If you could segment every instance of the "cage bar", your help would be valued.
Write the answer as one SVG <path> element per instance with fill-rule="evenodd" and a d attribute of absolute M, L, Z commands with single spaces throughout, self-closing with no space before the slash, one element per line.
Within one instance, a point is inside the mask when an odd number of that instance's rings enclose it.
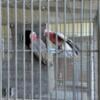
<path fill-rule="evenodd" d="M 18 53 L 17 44 L 18 46 L 17 41 L 18 41 L 17 38 L 18 38 L 17 35 L 17 0 L 15 0 L 15 65 L 16 69 L 15 67 L 16 78 L 15 81 L 16 93 L 15 97 L 16 99 L 17 100 L 18 96 L 18 83 L 17 85 L 18 81 L 17 82 L 18 77 L 17 72 L 18 74 L 17 67 L 18 69 L 17 64 L 18 64 L 17 59 L 18 59 L 17 56 L 18 56 L 17 51 Z"/>
<path fill-rule="evenodd" d="M 34 68 L 33 70 L 34 64 L 33 51 L 33 43 L 30 45 L 32 45 L 31 54 L 31 85 L 32 83 L 31 88 L 32 99 L 34 99 L 34 72 L 33 74 Z M 32 19 L 31 24 L 31 32 L 35 31 L 34 30 L 33 26 L 34 24 L 34 19 L 33 15 L 34 13 L 34 9 L 32 8 L 34 8 L 33 4 L 33 0 L 31 0 L 31 21 Z"/>
<path fill-rule="evenodd" d="M 39 57 L 39 69 L 40 79 L 39 77 L 40 84 L 39 89 L 40 87 L 40 97 L 39 95 L 40 100 L 42 100 L 42 88 L 41 75 L 41 2 L 43 1 L 39 0 L 39 36 L 40 40 L 39 38 L 40 42 L 39 40 L 40 45 L 39 43 L 40 47 L 39 50 L 40 48 L 39 52 L 40 56 Z"/>
<path fill-rule="evenodd" d="M 2 34 L 0 34 L 0 66 L 1 64 L 0 71 L 0 99 L 2 100 L 2 43 L 1 45 L 2 41 L 1 42 L 2 38 Z M 2 2 L 1 0 L 0 1 L 0 33 L 2 33 L 2 14 L 1 16 L 2 10 L 2 4 L 1 6 Z"/>
<path fill-rule="evenodd" d="M 9 54 L 10 49 L 9 42 L 10 44 L 9 39 L 10 41 L 9 37 L 10 33 L 9 34 L 10 30 L 9 27 L 10 21 L 10 17 L 9 10 L 10 12 L 9 7 L 9 2 L 11 1 L 7 0 L 7 25 L 8 37 L 7 42 L 8 40 L 8 52 L 7 50 L 8 60 L 7 58 L 8 62 L 7 60 L 8 68 L 8 82 L 7 93 L 8 91 L 7 95 L 7 99 L 9 100 L 10 96 L 10 52 Z"/>
<path fill-rule="evenodd" d="M 23 99 L 25 100 L 26 98 L 26 80 L 25 82 L 26 75 L 25 66 L 26 68 L 25 61 L 26 58 L 25 53 L 26 53 L 25 50 L 25 31 L 26 27 L 25 26 L 26 22 L 25 17 L 26 19 L 26 12 L 25 14 L 26 9 L 25 11 L 26 7 L 25 9 L 26 0 L 23 0 L 23 78 L 24 76 L 23 83 L 23 89 L 24 87 L 23 95 Z"/>
<path fill-rule="evenodd" d="M 9 100 L 14 99 L 18 100 L 19 98 L 24 100 L 28 99 L 36 100 L 34 99 L 43 100 L 85 100 L 98 100 L 99 97 L 96 91 L 100 87 L 96 85 L 99 80 L 99 76 L 97 74 L 97 66 L 99 66 L 99 36 L 96 40 L 96 36 L 99 25 L 99 15 L 96 15 L 97 10 L 99 12 L 99 1 L 87 0 L 30 0 L 0 0 L 0 34 L 0 50 L 0 90 L 4 92 L 0 92 L 0 99 L 7 99 Z M 36 32 L 40 43 L 36 46 L 40 46 L 38 51 L 38 59 L 35 58 L 33 43 L 31 40 L 31 47 L 28 48 L 26 44 L 26 31 L 28 29 L 32 32 Z M 42 38 L 46 39 L 47 44 L 43 41 L 46 45 L 46 51 L 42 51 L 41 44 Z M 47 60 L 47 64 L 44 65 L 41 60 L 42 60 L 42 53 L 46 52 L 46 57 L 48 56 Z M 59 47 L 58 33 L 64 36 L 62 44 L 60 50 Z M 68 40 L 72 40 L 73 46 L 71 43 L 70 47 L 73 49 L 66 51 L 66 44 Z M 56 36 L 55 43 L 50 40 L 51 36 L 50 31 Z M 73 55 L 76 53 L 75 51 L 74 43 L 79 49 L 79 53 L 77 56 Z M 45 23 L 48 35 L 46 38 L 45 33 L 42 24 Z M 65 52 L 73 54 L 70 57 L 66 56 Z M 15 89 L 13 97 L 11 94 L 12 88 Z M 98 21 L 94 21 L 95 16 L 98 16 Z M 60 53 L 64 52 L 63 57 Z M 14 62 L 10 61 L 14 58 Z M 52 53 L 51 49 L 55 51 Z M 98 48 L 96 46 L 98 42 Z M 96 59 L 98 61 L 98 65 L 97 63 Z M 98 4 L 98 8 L 96 7 Z M 14 73 L 14 75 L 11 74 Z M 97 79 L 98 76 L 98 80 Z"/>

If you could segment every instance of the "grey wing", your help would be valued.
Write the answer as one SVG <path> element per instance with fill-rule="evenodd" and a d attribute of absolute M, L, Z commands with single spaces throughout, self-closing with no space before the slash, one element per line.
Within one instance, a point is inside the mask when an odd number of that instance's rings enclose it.
<path fill-rule="evenodd" d="M 47 50 L 45 43 L 41 40 L 40 41 L 38 40 L 33 42 L 33 47 L 32 47 L 34 52 L 41 52 L 39 51 L 44 52 Z M 41 49 L 41 50 L 40 51 L 40 49 Z"/>
<path fill-rule="evenodd" d="M 33 52 L 35 54 L 35 56 L 37 56 L 38 58 L 40 58 L 40 54 L 41 54 L 41 60 L 42 60 L 42 62 L 44 62 L 44 63 L 47 62 L 47 49 L 45 43 L 42 40 L 38 40 L 33 42 L 33 45 L 32 44 Z M 41 49 L 41 50 L 40 50 Z M 40 52 L 41 51 L 41 52 Z"/>
<path fill-rule="evenodd" d="M 46 45 L 41 39 L 40 48 L 41 46 L 41 54 L 42 62 L 46 64 L 47 64 L 48 57 L 47 59 L 48 55 Z"/>

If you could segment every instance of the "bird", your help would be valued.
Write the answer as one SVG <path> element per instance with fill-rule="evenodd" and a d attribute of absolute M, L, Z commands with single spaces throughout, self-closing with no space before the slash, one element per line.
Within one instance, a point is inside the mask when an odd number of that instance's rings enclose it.
<path fill-rule="evenodd" d="M 72 40 L 65 37 L 63 33 L 50 31 L 46 31 L 48 30 L 46 28 L 43 33 L 43 36 L 44 40 L 47 40 L 49 36 L 49 39 L 51 42 L 52 43 L 55 45 L 56 45 L 57 48 L 55 48 L 55 52 L 54 53 L 62 54 L 63 56 L 66 55 L 64 56 L 69 57 L 78 56 L 80 51 L 78 47 Z M 48 60 L 48 49 L 49 49 L 47 45 L 47 41 L 43 41 L 43 39 L 38 36 L 36 32 L 31 32 L 30 30 L 26 30 L 25 33 L 25 43 L 29 50 L 30 48 L 37 59 L 38 58 L 39 60 L 40 56 L 41 53 L 41 61 L 43 64 L 47 64 Z M 56 50 L 57 49 L 59 50 Z"/>
<path fill-rule="evenodd" d="M 31 32 L 30 30 L 26 30 L 25 33 L 25 38 L 26 42 L 25 43 L 29 50 L 30 48 L 37 59 L 38 58 L 39 60 L 40 56 L 41 53 L 41 61 L 43 64 L 47 64 L 48 59 L 47 61 L 48 57 L 47 59 L 47 49 L 45 44 L 42 40 L 41 38 L 40 40 L 40 38 L 37 34 L 36 32 Z"/>
<path fill-rule="evenodd" d="M 59 32 L 54 32 L 50 30 L 45 29 L 44 32 L 44 36 L 48 38 L 49 38 L 50 41 L 57 46 L 59 52 L 57 53 L 62 53 L 63 52 L 65 56 L 66 54 L 66 57 L 78 56 L 80 51 L 78 46 L 70 39 L 69 39 L 66 37 L 65 37 L 63 33 Z"/>

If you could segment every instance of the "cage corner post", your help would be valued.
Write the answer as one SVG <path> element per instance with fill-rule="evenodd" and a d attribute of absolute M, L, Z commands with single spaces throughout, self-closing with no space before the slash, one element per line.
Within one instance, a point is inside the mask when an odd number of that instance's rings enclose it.
<path fill-rule="evenodd" d="M 1 7 L 1 0 L 0 1 L 0 100 L 2 100 L 2 20 Z"/>
<path fill-rule="evenodd" d="M 95 59 L 95 74 L 96 72 L 95 77 L 95 81 L 96 79 L 95 84 L 96 84 L 95 89 L 95 95 L 96 93 L 95 98 L 96 100 L 100 100 L 98 98 L 98 79 L 99 73 L 98 68 L 99 64 L 98 60 L 99 62 L 98 57 L 100 59 L 98 55 L 99 55 L 99 52 L 97 51 L 97 53 L 92 55 L 96 56 L 94 57 Z M 98 50 L 99 50 L 98 47 L 98 41 L 99 43 L 98 38 L 99 40 L 98 35 L 99 35 L 98 32 L 99 34 L 98 29 L 98 13 L 94 19 L 93 26 L 94 40 L 95 40 L 94 43 L 91 44 L 94 45 L 95 43 L 94 50 Z"/>
<path fill-rule="evenodd" d="M 97 24 L 97 33 L 98 47 L 98 73 L 97 71 L 98 77 L 98 81 L 97 88 L 98 86 L 98 91 L 97 96 L 98 94 L 97 100 L 99 100 L 100 98 L 100 84 L 99 86 L 100 82 L 100 1 L 98 0 L 98 6 L 97 17 L 96 15 L 97 19 L 96 17 L 97 22 L 96 20 Z"/>
<path fill-rule="evenodd" d="M 96 37 L 97 35 L 97 51 L 98 49 L 97 56 L 97 89 L 96 92 L 97 90 L 96 94 L 97 92 L 96 98 L 97 96 L 96 100 L 99 100 L 100 98 L 100 84 L 99 86 L 100 82 L 100 4 L 99 6 L 100 2 L 98 2 L 98 8 L 94 22 L 94 27 L 96 33 L 97 33 Z"/>

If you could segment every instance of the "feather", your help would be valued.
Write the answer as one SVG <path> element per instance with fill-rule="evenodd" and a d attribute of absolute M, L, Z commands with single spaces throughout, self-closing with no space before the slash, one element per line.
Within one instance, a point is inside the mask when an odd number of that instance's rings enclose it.
<path fill-rule="evenodd" d="M 26 44 L 29 48 L 30 49 L 32 50 L 34 55 L 39 59 L 40 55 L 41 52 L 41 60 L 45 65 L 47 62 L 47 49 L 45 43 L 37 36 L 36 32 L 34 32 L 26 31 L 26 37 L 27 35 L 26 40 Z M 30 33 L 29 34 L 29 32 L 30 32 Z M 40 52 L 40 50 L 41 50 L 41 51 Z"/>
<path fill-rule="evenodd" d="M 73 44 L 75 43 L 71 40 L 67 39 L 67 37 L 65 37 L 63 33 L 58 32 L 54 32 L 45 30 L 44 35 L 48 37 L 48 35 L 50 40 L 53 44 L 58 45 L 58 49 L 63 49 L 59 51 L 61 51 L 65 50 L 66 54 L 70 55 L 72 56 L 74 53 L 75 57 L 77 55 L 79 55 L 79 49 L 76 44 Z M 56 42 L 57 42 L 57 43 L 56 44 Z M 66 56 L 67 56 L 68 55 L 66 55 Z"/>

